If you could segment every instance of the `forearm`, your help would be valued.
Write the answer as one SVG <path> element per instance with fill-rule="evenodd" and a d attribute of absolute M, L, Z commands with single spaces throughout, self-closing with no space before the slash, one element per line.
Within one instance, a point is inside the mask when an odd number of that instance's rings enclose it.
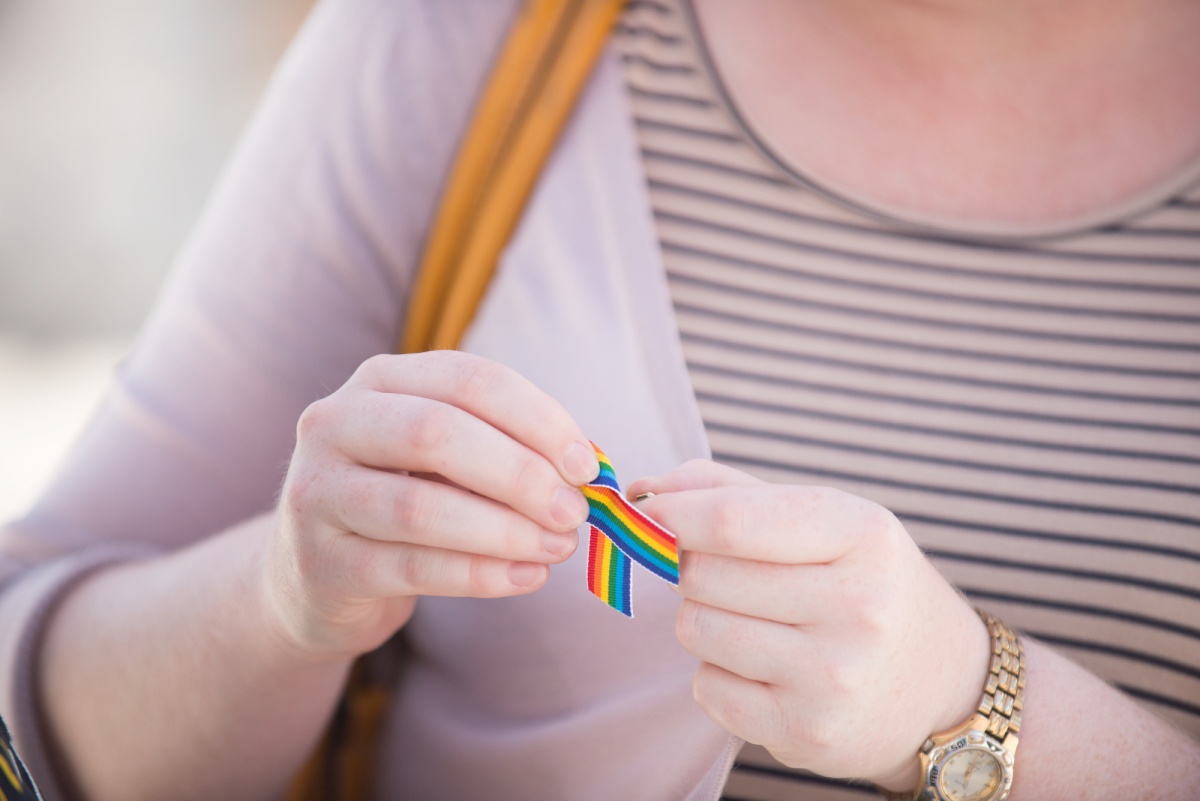
<path fill-rule="evenodd" d="M 242 527 L 169 556 L 99 572 L 74 590 L 54 614 L 43 646 L 40 695 L 47 732 L 61 764 L 88 801 L 136 801 L 140 799 L 263 799 L 276 795 L 313 746 L 338 695 L 349 664 L 344 661 L 314 662 L 295 653 L 275 634 L 261 597 L 264 551 L 274 522 L 260 517 Z"/>
<path fill-rule="evenodd" d="M 1087 798 L 1095 801 L 1149 799 L 1193 799 L 1200 782 L 1200 743 L 1171 727 L 1104 682 L 1037 641 L 1024 640 L 1029 674 L 1011 801 L 1042 801 Z"/>

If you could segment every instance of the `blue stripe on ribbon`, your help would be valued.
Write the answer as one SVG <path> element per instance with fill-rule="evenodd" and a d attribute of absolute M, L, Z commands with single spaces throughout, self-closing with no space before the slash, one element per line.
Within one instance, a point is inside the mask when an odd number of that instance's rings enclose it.
<path fill-rule="evenodd" d="M 592 504 L 588 522 L 595 526 L 628 557 L 659 577 L 673 584 L 678 584 L 678 569 L 663 567 L 661 555 L 648 550 L 625 532 L 621 524 L 610 516 L 606 508 Z"/>

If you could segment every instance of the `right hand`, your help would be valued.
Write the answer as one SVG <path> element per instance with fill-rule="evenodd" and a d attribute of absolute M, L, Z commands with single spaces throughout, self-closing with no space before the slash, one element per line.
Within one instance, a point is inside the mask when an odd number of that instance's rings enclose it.
<path fill-rule="evenodd" d="M 383 643 L 411 617 L 419 595 L 502 597 L 532 593 L 546 582 L 550 565 L 567 559 L 579 545 L 576 530 L 586 520 L 587 504 L 578 488 L 598 475 L 598 463 L 585 435 L 559 403 L 512 370 L 488 360 L 451 350 L 372 357 L 337 392 L 308 406 L 298 422 L 297 442 L 280 498 L 277 530 L 266 559 L 265 603 L 289 645 L 312 657 L 342 659 L 366 652 Z"/>

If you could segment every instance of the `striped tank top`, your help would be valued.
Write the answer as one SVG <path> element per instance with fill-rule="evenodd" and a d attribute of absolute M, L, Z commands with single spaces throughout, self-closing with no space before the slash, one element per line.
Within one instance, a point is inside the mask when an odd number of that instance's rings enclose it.
<path fill-rule="evenodd" d="M 1200 185 L 1194 184 L 1149 208 L 1081 231 L 1033 240 L 984 241 L 947 232 L 921 231 L 829 195 L 800 176 L 761 143 L 728 100 L 686 0 L 632 0 L 617 33 L 656 225 L 689 373 L 715 459 L 772 482 L 832 485 L 891 508 L 942 573 L 976 604 L 1069 656 L 1183 730 L 1200 736 Z M 726 799 L 761 800 L 867 798 L 873 791 L 787 769 L 760 748 L 747 745 L 726 787 Z"/>

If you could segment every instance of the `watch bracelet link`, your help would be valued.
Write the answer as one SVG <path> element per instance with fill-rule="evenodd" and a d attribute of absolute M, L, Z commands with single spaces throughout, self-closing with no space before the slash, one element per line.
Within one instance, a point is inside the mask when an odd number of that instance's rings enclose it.
<path fill-rule="evenodd" d="M 987 627 L 991 640 L 991 658 L 982 696 L 975 712 L 986 721 L 985 732 L 1015 750 L 1017 735 L 1020 729 L 1026 682 L 1026 663 L 1023 649 L 1015 632 L 995 616 L 977 608 L 977 612 Z M 887 801 L 918 801 L 926 785 L 923 775 L 915 790 L 899 793 L 876 788 Z"/>
<path fill-rule="evenodd" d="M 1004 742 L 1009 735 L 1016 736 L 1020 730 L 1026 680 L 1026 663 L 1024 653 L 1016 633 L 1005 624 L 990 614 L 977 610 L 987 626 L 992 639 L 992 656 L 983 694 L 977 711 L 988 719 L 987 733 Z"/>

